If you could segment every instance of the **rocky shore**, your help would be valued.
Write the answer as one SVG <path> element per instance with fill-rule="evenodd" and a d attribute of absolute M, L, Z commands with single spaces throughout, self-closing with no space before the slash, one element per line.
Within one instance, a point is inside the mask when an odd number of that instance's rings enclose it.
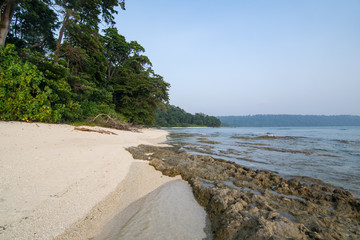
<path fill-rule="evenodd" d="M 315 179 L 300 177 L 292 179 L 285 179 L 271 172 L 262 170 L 253 170 L 235 163 L 202 155 L 193 155 L 171 148 L 157 147 L 145 145 L 141 145 L 137 147 L 131 147 L 127 149 L 135 159 L 148 160 L 153 167 L 169 177 L 179 175 L 191 185 L 196 199 L 206 210 L 210 219 L 212 231 L 215 239 L 359 239 L 360 233 L 360 200 L 356 198 L 349 192 L 341 188 L 330 185 Z"/>

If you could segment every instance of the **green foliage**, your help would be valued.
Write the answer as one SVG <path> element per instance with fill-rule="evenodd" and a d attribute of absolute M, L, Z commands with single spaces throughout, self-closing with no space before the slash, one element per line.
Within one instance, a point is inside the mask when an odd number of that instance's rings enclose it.
<path fill-rule="evenodd" d="M 151 76 L 146 72 L 142 73 L 138 74 L 133 73 L 124 75 L 119 75 L 119 80 L 121 83 L 114 88 L 114 98 L 117 110 L 123 114 L 129 121 L 140 124 L 151 125 L 154 123 L 156 109 L 163 104 L 163 101 L 168 101 L 168 95 L 167 91 L 170 84 L 164 82 L 160 76 Z"/>
<path fill-rule="evenodd" d="M 82 115 L 82 119 L 84 119 L 95 116 L 101 113 L 109 114 L 114 113 L 115 113 L 114 107 L 115 106 L 104 103 L 97 102 L 85 100 L 81 102 Z"/>
<path fill-rule="evenodd" d="M 101 37 L 97 32 L 88 25 L 72 21 L 68 24 L 67 33 L 68 41 L 59 48 L 59 56 L 67 62 L 67 66 L 70 72 L 70 77 L 69 82 L 81 101 L 85 99 L 93 101 L 106 101 L 111 102 L 111 96 L 107 95 L 102 89 L 104 85 L 107 65 L 107 60 L 104 54 L 103 45 L 101 41 Z"/>
<path fill-rule="evenodd" d="M 70 75 L 63 62 L 57 65 L 54 64 L 54 60 L 50 57 L 43 56 L 41 53 L 24 50 L 25 55 L 23 58 L 35 65 L 45 78 L 46 80 L 46 85 L 51 88 L 54 93 L 59 97 L 53 100 L 53 103 L 56 104 L 64 105 L 64 110 L 62 114 L 62 121 L 75 120 L 82 118 L 82 114 L 79 102 L 75 100 L 76 94 L 72 90 L 71 86 L 68 82 Z"/>
<path fill-rule="evenodd" d="M 5 49 L 1 48 L 0 53 L 0 111 L 2 120 L 15 120 L 30 121 L 53 122 L 57 122 L 60 120 L 65 108 L 64 104 L 55 103 L 59 98 L 49 86 L 46 81 L 46 79 L 38 69 L 36 66 L 28 62 L 22 62 L 15 51 L 13 45 L 8 44 Z"/>
<path fill-rule="evenodd" d="M 145 51 L 142 46 L 135 41 L 128 43 L 123 36 L 119 35 L 114 27 L 105 30 L 104 42 L 105 50 L 109 65 L 108 71 L 108 82 L 114 88 L 113 97 L 117 111 L 123 114 L 130 122 L 147 125 L 152 125 L 155 120 L 155 113 L 157 108 L 169 100 L 168 92 L 169 84 L 165 82 L 161 76 L 154 73 L 154 71 L 150 68 L 151 64 L 150 60 L 145 56 L 140 54 Z"/>
<path fill-rule="evenodd" d="M 216 127 L 220 127 L 221 121 L 215 117 L 206 115 L 201 113 L 197 113 L 194 115 L 191 114 L 178 107 L 167 104 L 165 109 L 161 109 L 159 108 L 156 112 L 156 117 L 155 126 L 160 127 L 188 127 L 199 126 Z"/>
<path fill-rule="evenodd" d="M 26 47 L 38 50 L 49 49 L 54 49 L 56 41 L 55 42 L 54 31 L 58 28 L 57 16 L 47 3 L 47 1 L 37 0 L 25 1 L 20 1 L 20 2 L 14 15 L 14 19 L 11 24 L 9 34 L 7 38 L 7 43 L 11 43 L 15 44 L 19 48 L 24 48 Z"/>
<path fill-rule="evenodd" d="M 103 1 L 95 0 L 80 1 L 72 0 L 56 0 L 55 3 L 60 12 L 71 12 L 71 15 L 82 20 L 82 22 L 91 25 L 96 28 L 97 28 L 101 21 L 101 18 L 106 23 L 111 24 L 115 24 L 114 20 L 114 16 L 117 12 L 114 7 L 121 5 L 121 6 L 125 11 L 124 5 L 124 1 L 119 2 L 118 0 L 101 0 Z"/>
<path fill-rule="evenodd" d="M 75 126 L 97 126 L 99 125 L 93 122 L 83 121 L 75 121 L 77 122 L 73 122 L 69 123 L 69 125 L 77 127 Z"/>
<path fill-rule="evenodd" d="M 106 114 L 117 120 L 125 120 L 132 123 L 150 125 L 154 123 L 156 110 L 169 100 L 168 91 L 170 85 L 151 69 L 151 63 L 148 57 L 143 54 L 145 50 L 140 44 L 135 41 L 127 42 L 124 36 L 119 34 L 116 28 L 111 27 L 104 30 L 104 37 L 98 33 L 101 18 L 107 23 L 114 24 L 115 7 L 119 5 L 125 11 L 124 1 L 112 0 L 103 1 L 45 0 L 35 0 L 33 1 L 23 1 L 16 3 L 15 15 L 10 27 L 10 31 L 7 41 L 15 44 L 17 53 L 13 44 L 1 50 L 1 84 L 0 107 L 2 119 L 9 120 L 40 121 L 49 122 L 72 121 L 80 121 L 101 114 Z M 53 36 L 58 36 L 57 44 Z"/>

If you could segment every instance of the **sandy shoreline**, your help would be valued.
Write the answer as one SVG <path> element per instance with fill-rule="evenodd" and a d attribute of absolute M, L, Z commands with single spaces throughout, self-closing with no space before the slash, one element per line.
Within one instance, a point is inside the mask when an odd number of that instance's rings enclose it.
<path fill-rule="evenodd" d="M 194 239 L 200 239 L 205 237 L 205 211 L 194 201 L 188 186 L 182 181 L 167 177 L 163 176 L 146 163 L 135 161 L 125 148 L 142 144 L 156 144 L 165 140 L 167 132 L 161 130 L 145 129 L 140 133 L 110 130 L 118 135 L 109 135 L 90 132 L 75 131 L 73 126 L 34 123 L 0 122 L 0 176 L 1 180 L 0 191 L 0 239 L 77 239 L 86 239 L 97 236 L 101 232 L 111 232 L 109 225 L 116 228 L 116 222 L 128 222 L 131 217 L 131 213 L 128 209 L 131 204 L 159 192 L 160 199 L 169 194 L 168 190 L 164 192 L 165 187 L 172 184 L 180 189 L 188 198 L 184 201 L 194 208 L 194 223 L 185 220 Z M 127 209 L 128 219 L 119 219 L 119 213 Z M 153 207 L 159 205 L 159 200 L 155 198 Z M 118 219 L 115 223 L 108 224 L 114 217 Z M 140 209 L 143 207 L 133 205 L 133 209 Z"/>

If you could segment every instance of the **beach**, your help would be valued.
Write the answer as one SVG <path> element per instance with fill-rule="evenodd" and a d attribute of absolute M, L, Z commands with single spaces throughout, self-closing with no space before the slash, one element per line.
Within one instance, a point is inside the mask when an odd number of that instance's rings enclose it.
<path fill-rule="evenodd" d="M 197 203 L 188 184 L 179 177 L 165 177 L 145 161 L 135 160 L 126 148 L 142 144 L 157 145 L 166 140 L 167 131 L 151 129 L 142 129 L 138 132 L 123 131 L 96 127 L 85 127 L 111 132 L 111 134 L 103 134 L 96 132 L 76 131 L 73 126 L 60 124 L 24 123 L 16 122 L 0 122 L 0 176 L 1 180 L 0 191 L 0 239 L 77 239 L 102 238 L 115 239 L 119 236 L 140 236 L 145 233 L 147 237 L 160 232 L 157 239 L 166 239 L 170 234 L 178 239 L 201 239 L 206 237 L 206 213 Z M 176 205 L 176 213 L 180 213 L 176 219 L 179 227 L 172 228 L 173 222 L 169 220 L 175 214 L 173 205 Z M 181 204 L 174 203 L 177 198 L 181 198 Z M 164 205 L 164 200 L 173 204 Z M 141 228 L 132 229 L 135 225 Z M 140 218 L 144 221 L 135 221 Z"/>
<path fill-rule="evenodd" d="M 58 240 L 81 239 L 103 240 L 132 239 L 266 239 L 274 238 L 309 239 L 356 239 L 359 233 L 360 200 L 345 189 L 314 178 L 304 176 L 286 177 L 273 171 L 256 169 L 211 156 L 222 138 L 217 139 L 215 134 L 199 135 L 183 132 L 177 133 L 169 138 L 195 138 L 196 143 L 188 140 L 192 147 L 207 144 L 210 148 L 202 148 L 202 154 L 183 151 L 171 141 L 166 141 L 172 145 L 159 144 L 165 142 L 168 132 L 155 129 L 141 129 L 135 132 L 88 126 L 76 127 L 67 125 L 11 122 L 0 122 L 0 239 L 54 239 Z M 264 145 L 266 151 L 287 154 L 300 154 L 314 156 L 305 151 L 284 148 L 284 141 L 295 141 L 293 136 L 255 136 L 229 135 L 238 146 L 256 147 L 252 152 Z M 262 141 L 281 141 L 282 148 L 269 147 Z M 242 151 L 220 151 L 222 157 L 232 153 L 241 157 Z M 185 150 L 187 145 L 181 145 Z"/>

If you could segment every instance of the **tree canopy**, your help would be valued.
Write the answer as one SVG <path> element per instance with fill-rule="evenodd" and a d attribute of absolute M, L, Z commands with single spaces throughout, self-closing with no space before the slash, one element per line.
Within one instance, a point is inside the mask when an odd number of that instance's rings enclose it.
<path fill-rule="evenodd" d="M 144 47 L 136 41 L 127 41 L 125 37 L 119 33 L 115 26 L 114 17 L 118 9 L 125 10 L 125 0 L 91 0 L 87 1 L 65 0 L 0 0 L 0 119 L 5 120 L 38 121 L 50 122 L 81 121 L 99 114 L 109 114 L 113 117 L 135 124 L 165 126 L 207 126 L 216 127 L 220 125 L 220 121 L 216 118 L 200 113 L 192 115 L 177 107 L 169 105 L 169 92 L 170 84 L 164 81 L 163 77 L 154 71 L 150 59 L 146 56 Z M 100 30 L 100 25 L 107 24 L 107 28 Z"/>
<path fill-rule="evenodd" d="M 167 104 L 165 109 L 158 109 L 156 113 L 157 115 L 155 126 L 160 127 L 186 127 L 197 126 L 216 127 L 220 127 L 221 122 L 218 118 L 211 116 L 206 115 L 202 113 L 191 114 L 180 108 L 169 104 Z"/>
<path fill-rule="evenodd" d="M 0 110 L 1 118 L 7 120 L 40 121 L 54 122 L 82 120 L 100 113 L 106 113 L 136 124 L 153 125 L 156 115 L 156 109 L 161 108 L 169 99 L 168 91 L 170 86 L 161 76 L 154 72 L 150 59 L 145 54 L 145 49 L 136 41 L 126 41 L 125 37 L 119 34 L 114 25 L 114 15 L 118 6 L 125 11 L 125 2 L 116 0 L 94 0 L 86 1 L 64 0 L 26 0 L 20 1 L 2 0 L 1 5 L 0 37 L 2 48 L 0 45 Z M 100 31 L 99 25 L 108 23 L 108 28 Z"/>

